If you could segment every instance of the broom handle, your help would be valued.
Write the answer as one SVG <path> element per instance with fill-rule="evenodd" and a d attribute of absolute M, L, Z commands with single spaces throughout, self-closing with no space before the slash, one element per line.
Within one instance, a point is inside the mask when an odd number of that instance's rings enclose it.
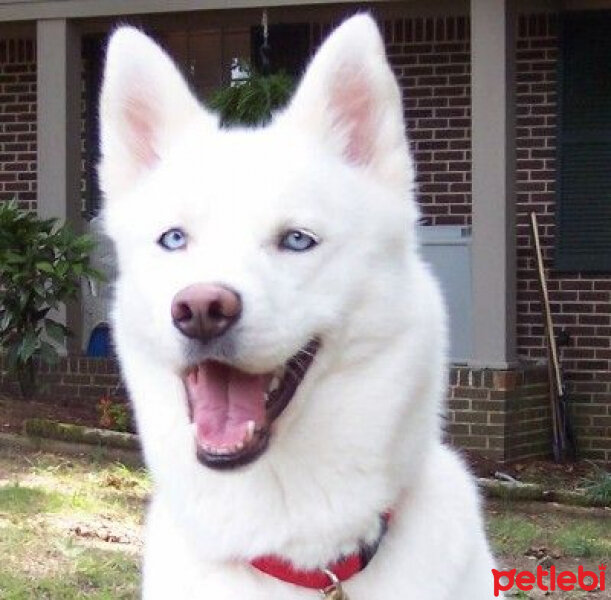
<path fill-rule="evenodd" d="M 557 391 L 559 395 L 562 395 L 563 386 L 559 367 L 557 347 L 554 332 L 550 306 L 549 301 L 549 297 L 545 274 L 543 264 L 543 260 L 540 242 L 537 216 L 535 212 L 530 212 L 536 256 L 537 256 L 537 264 L 544 303 L 544 311 L 551 355 L 553 365 Z"/>

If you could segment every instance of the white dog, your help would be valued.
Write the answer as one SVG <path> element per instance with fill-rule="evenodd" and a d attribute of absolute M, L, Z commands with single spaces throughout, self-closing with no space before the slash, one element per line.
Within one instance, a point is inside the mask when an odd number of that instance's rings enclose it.
<path fill-rule="evenodd" d="M 485 539 L 475 486 L 458 458 L 442 445 L 440 423 L 446 384 L 446 325 L 439 289 L 418 255 L 412 166 L 405 137 L 401 96 L 385 57 L 383 44 L 372 18 L 357 15 L 335 31 L 313 59 L 290 106 L 266 128 L 224 130 L 194 98 L 170 59 L 151 40 L 132 28 L 118 29 L 109 45 L 101 105 L 102 160 L 100 170 L 107 230 L 117 246 L 119 267 L 114 314 L 116 342 L 155 487 L 147 524 L 143 593 L 146 600 L 312 600 L 320 596 L 358 600 L 492 600 L 492 561 Z"/>

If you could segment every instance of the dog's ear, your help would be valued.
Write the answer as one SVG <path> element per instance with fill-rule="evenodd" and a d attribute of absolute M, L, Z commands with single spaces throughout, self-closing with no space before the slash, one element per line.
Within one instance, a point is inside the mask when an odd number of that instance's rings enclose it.
<path fill-rule="evenodd" d="M 386 57 L 383 41 L 374 20 L 367 15 L 358 15 L 346 21 L 330 35 L 318 51 L 307 70 L 293 100 L 283 118 L 298 124 L 333 146 L 348 162 L 369 167 L 380 180 L 399 190 L 411 190 L 413 174 L 404 128 L 401 94 Z"/>
<path fill-rule="evenodd" d="M 122 27 L 113 34 L 108 45 L 100 107 L 101 162 L 99 166 L 100 185 L 107 197 L 113 197 L 128 191 L 146 171 L 154 167 L 173 142 L 195 119 L 208 120 L 211 128 L 216 127 L 215 119 L 202 108 L 192 94 L 177 68 L 164 51 L 145 35 L 132 27 Z"/>

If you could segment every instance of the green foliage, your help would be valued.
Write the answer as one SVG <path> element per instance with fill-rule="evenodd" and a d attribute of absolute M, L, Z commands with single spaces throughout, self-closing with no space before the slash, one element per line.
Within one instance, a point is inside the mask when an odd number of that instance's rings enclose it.
<path fill-rule="evenodd" d="M 608 471 L 593 463 L 594 472 L 591 477 L 587 478 L 584 482 L 585 493 L 588 498 L 596 502 L 607 506 L 611 506 L 611 472 Z"/>
<path fill-rule="evenodd" d="M 249 78 L 242 82 L 220 89 L 213 94 L 208 103 L 213 110 L 219 112 L 223 126 L 241 125 L 252 126 L 264 125 L 271 120 L 273 112 L 285 106 L 288 102 L 294 89 L 294 80 L 285 73 L 266 75 L 250 72 Z"/>
<path fill-rule="evenodd" d="M 114 401 L 110 396 L 103 396 L 98 403 L 98 411 L 100 415 L 99 421 L 100 427 L 106 428 L 120 432 L 128 432 L 134 430 L 131 420 L 131 416 L 127 405 L 122 401 Z"/>
<path fill-rule="evenodd" d="M 54 343 L 63 344 L 69 332 L 66 327 L 49 316 L 51 310 L 72 299 L 77 295 L 81 276 L 87 276 L 99 279 L 103 276 L 89 266 L 89 254 L 95 244 L 88 235 L 77 235 L 65 225 L 58 225 L 57 219 L 40 220 L 34 213 L 19 210 L 13 202 L 0 206 L 0 348 L 5 352 L 9 370 L 17 375 L 24 395 L 29 397 L 34 391 L 34 358 L 53 365 L 59 358 Z"/>

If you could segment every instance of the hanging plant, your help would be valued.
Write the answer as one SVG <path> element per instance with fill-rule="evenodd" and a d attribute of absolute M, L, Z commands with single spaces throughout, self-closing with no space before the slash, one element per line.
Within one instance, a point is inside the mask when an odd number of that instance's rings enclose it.
<path fill-rule="evenodd" d="M 295 82 L 290 76 L 282 72 L 274 74 L 264 75 L 254 72 L 247 66 L 242 65 L 242 69 L 247 71 L 248 77 L 242 81 L 236 82 L 213 93 L 208 103 L 211 108 L 220 114 L 221 124 L 226 127 L 235 125 L 256 126 L 264 125 L 270 121 L 274 112 L 284 107 L 288 102 L 294 90 Z"/>

